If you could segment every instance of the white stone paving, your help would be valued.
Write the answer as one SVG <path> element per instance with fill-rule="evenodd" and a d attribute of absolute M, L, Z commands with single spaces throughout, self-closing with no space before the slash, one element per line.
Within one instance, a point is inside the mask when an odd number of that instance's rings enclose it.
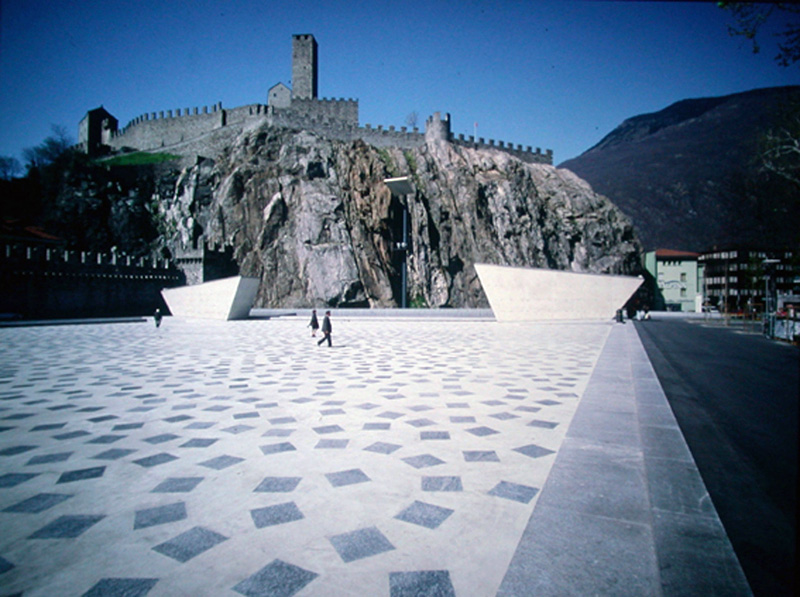
<path fill-rule="evenodd" d="M 503 324 L 486 321 L 349 319 L 334 312 L 334 348 L 318 347 L 301 318 L 230 322 L 166 319 L 159 330 L 151 322 L 0 329 L 0 593 L 32 595 L 134 594 L 141 595 L 411 595 L 422 587 L 447 595 L 494 595 L 499 587 L 609 333 L 611 323 Z"/>

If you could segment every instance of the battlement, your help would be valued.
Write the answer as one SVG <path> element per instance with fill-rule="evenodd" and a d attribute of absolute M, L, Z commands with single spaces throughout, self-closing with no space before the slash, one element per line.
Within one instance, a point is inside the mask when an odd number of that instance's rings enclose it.
<path fill-rule="evenodd" d="M 180 274 L 168 260 L 142 257 L 133 257 L 124 253 L 110 252 L 106 253 L 100 252 L 66 250 L 58 248 L 20 243 L 5 243 L 0 258 L 0 262 L 6 270 L 20 269 L 27 271 L 47 271 L 50 276 L 70 272 L 84 275 L 107 276 L 111 275 L 140 276 L 169 280 L 178 279 Z"/>
<path fill-rule="evenodd" d="M 273 126 L 309 130 L 330 138 L 347 141 L 358 139 L 379 147 L 395 146 L 403 148 L 419 147 L 428 140 L 450 142 L 464 147 L 496 149 L 511 154 L 528 163 L 553 164 L 552 151 L 488 139 L 452 135 L 450 114 L 435 113 L 426 120 L 424 133 L 402 127 L 397 131 L 394 126 L 373 128 L 370 124 L 359 126 L 359 101 L 351 98 L 317 98 L 317 44 L 312 34 L 293 35 L 293 90 L 280 82 L 269 89 L 267 105 L 258 103 L 227 109 L 219 102 L 211 106 L 172 109 L 145 113 L 131 120 L 124 128 L 117 130 L 116 119 L 101 107 L 89 112 L 79 125 L 79 141 L 86 151 L 92 153 L 105 145 L 115 150 L 130 149 L 153 151 L 180 145 L 185 148 L 187 144 L 213 132 L 214 143 L 226 142 L 243 127 L 263 121 Z"/>

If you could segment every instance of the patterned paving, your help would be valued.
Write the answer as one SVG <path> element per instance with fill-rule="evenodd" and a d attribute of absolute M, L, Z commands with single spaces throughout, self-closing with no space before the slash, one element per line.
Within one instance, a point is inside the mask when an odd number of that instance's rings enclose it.
<path fill-rule="evenodd" d="M 218 323 L 166 320 L 160 329 L 144 323 L 0 329 L 0 592 L 32 595 L 98 595 L 494 595 L 498 589 L 611 327 L 603 323 L 506 325 L 482 321 L 399 321 L 343 318 L 334 313 L 334 348 L 318 347 L 300 319 Z"/>

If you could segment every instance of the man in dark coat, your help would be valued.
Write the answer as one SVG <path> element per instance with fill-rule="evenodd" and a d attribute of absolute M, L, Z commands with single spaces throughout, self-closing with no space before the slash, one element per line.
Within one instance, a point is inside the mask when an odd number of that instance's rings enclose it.
<path fill-rule="evenodd" d="M 326 311 L 323 320 L 321 329 L 323 334 L 323 338 L 318 341 L 318 346 L 327 340 L 329 348 L 332 346 L 332 338 L 331 340 L 332 327 L 330 319 L 330 311 Z"/>

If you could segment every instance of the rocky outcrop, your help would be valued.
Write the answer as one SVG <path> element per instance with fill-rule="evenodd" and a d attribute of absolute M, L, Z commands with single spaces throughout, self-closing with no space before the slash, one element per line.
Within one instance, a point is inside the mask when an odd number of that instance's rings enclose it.
<path fill-rule="evenodd" d="M 499 150 L 466 148 L 433 139 L 418 149 L 379 149 L 360 142 L 327 141 L 313 133 L 265 127 L 243 132 L 229 147 L 212 160 L 202 160 L 182 172 L 171 197 L 160 197 L 162 229 L 170 231 L 164 241 L 174 249 L 195 241 L 201 233 L 209 245 L 232 246 L 242 274 L 262 278 L 256 307 L 358 306 L 390 307 L 400 302 L 404 205 L 407 201 L 408 259 L 408 295 L 411 305 L 435 307 L 475 307 L 488 305 L 472 265 L 477 262 L 589 272 L 630 273 L 638 270 L 638 244 L 629 221 L 607 199 L 593 192 L 588 184 L 570 172 L 545 165 L 525 163 Z M 394 197 L 383 182 L 385 177 L 409 175 L 416 191 L 406 198 Z"/>

